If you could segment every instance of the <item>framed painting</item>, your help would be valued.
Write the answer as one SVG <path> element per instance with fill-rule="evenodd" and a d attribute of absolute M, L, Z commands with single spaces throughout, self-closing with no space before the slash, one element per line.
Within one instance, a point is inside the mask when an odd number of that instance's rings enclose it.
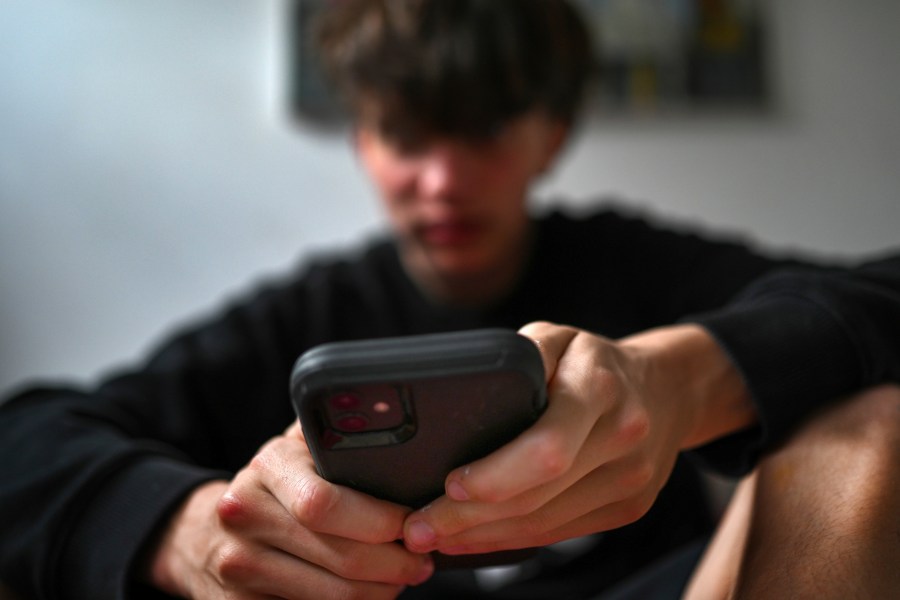
<path fill-rule="evenodd" d="M 654 115 L 715 112 L 734 109 L 757 110 L 766 108 L 770 102 L 768 79 L 764 0 L 571 0 L 581 11 L 594 39 L 595 70 L 588 110 L 600 117 L 640 114 Z M 328 0 L 288 0 L 288 91 L 290 110 L 294 116 L 321 124 L 342 123 L 343 115 L 340 104 L 322 75 L 316 57 L 311 33 L 315 15 Z"/>

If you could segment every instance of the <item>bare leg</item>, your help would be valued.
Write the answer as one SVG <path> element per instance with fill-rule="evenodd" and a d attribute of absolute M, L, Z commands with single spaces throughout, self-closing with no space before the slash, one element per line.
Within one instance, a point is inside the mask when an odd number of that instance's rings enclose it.
<path fill-rule="evenodd" d="M 718 598 L 883 598 L 900 596 L 900 388 L 888 385 L 865 392 L 827 410 L 795 433 L 784 446 L 763 460 L 755 473 L 739 486 L 720 527 L 688 587 L 685 598 L 707 600 Z"/>
<path fill-rule="evenodd" d="M 693 600 L 710 600 L 727 598 L 731 595 L 744 553 L 750 521 L 753 497 L 755 492 L 756 474 L 755 472 L 740 482 L 733 495 L 714 537 L 705 552 L 690 582 L 684 597 Z"/>

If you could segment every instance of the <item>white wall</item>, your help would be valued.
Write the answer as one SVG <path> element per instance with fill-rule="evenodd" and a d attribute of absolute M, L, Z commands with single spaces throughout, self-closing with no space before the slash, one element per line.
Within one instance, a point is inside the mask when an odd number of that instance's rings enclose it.
<path fill-rule="evenodd" d="M 107 0 L 3 0 L 0 9 L 0 390 L 35 376 L 91 378 L 105 368 L 138 358 L 167 328 L 220 303 L 264 275 L 277 273 L 297 263 L 308 250 L 356 241 L 379 225 L 378 211 L 344 138 L 289 125 L 277 106 L 277 16 L 283 7 L 279 0 L 134 0 L 124 3 Z M 900 244 L 900 76 L 899 4 L 894 0 L 786 0 L 770 3 L 780 109 L 769 117 L 726 116 L 631 122 L 620 119 L 589 124 L 543 191 L 583 200 L 607 191 L 667 214 L 748 233 L 766 244 L 854 255 Z"/>

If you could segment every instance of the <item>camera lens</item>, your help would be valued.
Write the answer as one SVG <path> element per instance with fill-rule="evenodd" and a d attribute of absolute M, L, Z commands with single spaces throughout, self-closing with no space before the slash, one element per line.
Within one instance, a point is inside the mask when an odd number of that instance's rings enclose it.
<path fill-rule="evenodd" d="M 363 414 L 355 413 L 342 415 L 336 420 L 335 425 L 338 430 L 346 432 L 358 432 L 364 430 L 368 426 L 369 422 L 368 418 Z"/>
<path fill-rule="evenodd" d="M 330 400 L 331 405 L 336 409 L 341 410 L 350 410 L 358 407 L 361 401 L 357 395 L 349 392 L 342 392 L 332 396 Z"/>

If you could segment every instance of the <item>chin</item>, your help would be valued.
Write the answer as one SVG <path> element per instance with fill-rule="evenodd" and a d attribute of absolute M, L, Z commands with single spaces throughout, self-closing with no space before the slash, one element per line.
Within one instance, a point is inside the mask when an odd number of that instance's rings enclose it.
<path fill-rule="evenodd" d="M 442 251 L 428 252 L 430 264 L 436 273 L 447 279 L 468 278 L 482 276 L 492 272 L 493 263 L 481 253 L 476 252 Z"/>

